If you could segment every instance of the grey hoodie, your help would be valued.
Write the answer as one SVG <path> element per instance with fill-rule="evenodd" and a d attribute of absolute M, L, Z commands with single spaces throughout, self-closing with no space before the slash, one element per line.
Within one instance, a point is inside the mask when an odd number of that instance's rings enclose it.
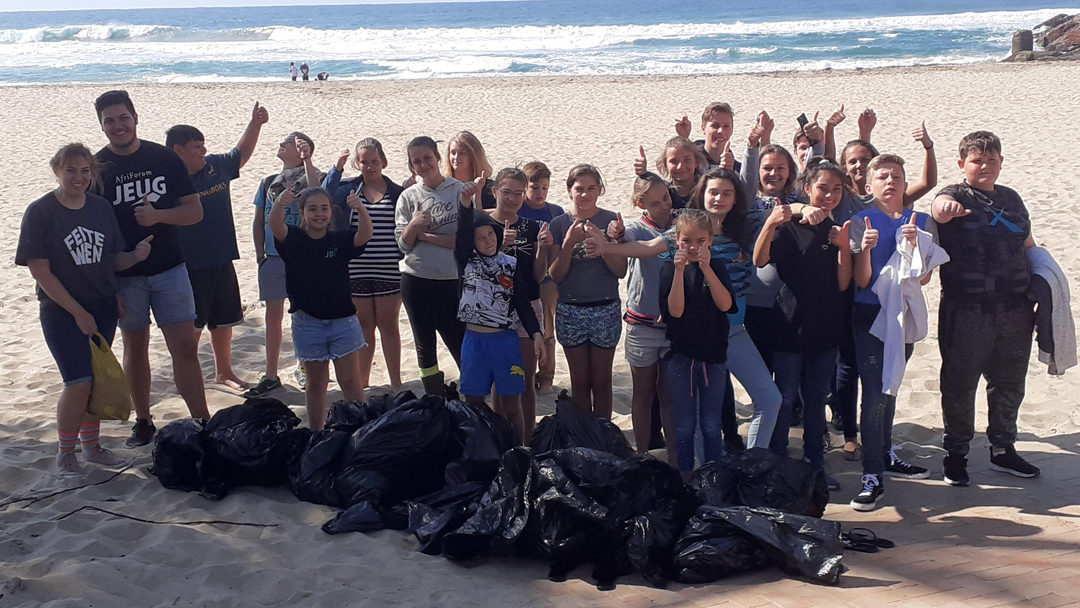
<path fill-rule="evenodd" d="M 436 280 L 458 280 L 457 263 L 452 249 L 417 240 L 411 246 L 402 242 L 402 234 L 416 211 L 428 211 L 431 216 L 431 225 L 426 231 L 437 235 L 449 237 L 452 243 L 456 234 L 459 200 L 463 183 L 453 178 L 445 178 L 436 190 L 429 187 L 420 179 L 414 185 L 403 191 L 398 200 L 395 215 L 395 237 L 404 257 L 399 263 L 399 269 L 403 273 L 422 278 Z"/>

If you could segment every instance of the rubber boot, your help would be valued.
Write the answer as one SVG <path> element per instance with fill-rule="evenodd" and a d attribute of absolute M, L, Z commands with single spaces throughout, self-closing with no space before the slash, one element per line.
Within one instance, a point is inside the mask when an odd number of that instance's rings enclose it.
<path fill-rule="evenodd" d="M 425 393 L 429 395 L 443 396 L 445 392 L 444 381 L 444 373 L 440 371 L 434 374 L 427 376 L 421 378 Z"/>

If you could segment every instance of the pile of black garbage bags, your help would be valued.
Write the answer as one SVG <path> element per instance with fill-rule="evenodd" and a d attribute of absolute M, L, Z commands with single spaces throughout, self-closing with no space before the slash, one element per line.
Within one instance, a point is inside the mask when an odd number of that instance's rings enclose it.
<path fill-rule="evenodd" d="M 153 472 L 164 486 L 221 498 L 234 487 L 287 485 L 299 499 L 343 509 L 321 528 L 328 533 L 406 528 L 417 536 L 422 552 L 456 561 L 473 561 L 501 554 L 532 556 L 549 562 L 551 580 L 562 580 L 578 565 L 591 564 L 598 587 L 612 588 L 617 577 L 637 572 L 652 584 L 708 582 L 743 571 L 778 566 L 788 573 L 822 583 L 837 584 L 842 568 L 841 524 L 820 519 L 829 498 L 824 476 L 808 464 L 756 449 L 701 466 L 686 485 L 676 470 L 655 458 L 635 454 L 616 425 L 583 412 L 563 394 L 554 414 L 539 421 L 528 448 L 513 447 L 509 423 L 489 409 L 437 396 L 417 397 L 409 391 L 358 402 L 338 402 L 331 407 L 324 431 L 299 428 L 300 419 L 275 398 L 258 398 L 217 412 L 210 420 L 176 420 L 160 430 L 155 441 Z"/>

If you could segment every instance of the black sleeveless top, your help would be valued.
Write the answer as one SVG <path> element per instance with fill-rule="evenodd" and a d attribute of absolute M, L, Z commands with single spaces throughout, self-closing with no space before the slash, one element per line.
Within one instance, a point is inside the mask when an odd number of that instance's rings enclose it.
<path fill-rule="evenodd" d="M 1019 195 L 1012 189 L 998 185 L 992 192 L 982 191 L 963 183 L 948 186 L 940 191 L 938 195 L 949 195 L 965 208 L 971 210 L 971 214 L 938 225 L 939 241 L 950 257 L 950 261 L 941 267 L 941 282 L 944 295 L 964 298 L 997 299 L 1026 293 L 1030 282 L 1031 271 L 1024 244 L 1031 232 L 1028 212 Z"/>

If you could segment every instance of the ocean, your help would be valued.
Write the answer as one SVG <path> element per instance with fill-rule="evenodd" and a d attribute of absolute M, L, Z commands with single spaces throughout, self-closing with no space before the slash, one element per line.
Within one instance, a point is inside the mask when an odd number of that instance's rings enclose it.
<path fill-rule="evenodd" d="M 780 0 L 734 3 L 657 0 L 531 0 L 511 2 L 461 2 L 414 4 L 0 12 L 0 84 L 272 81 L 286 78 L 289 61 L 309 63 L 312 75 L 327 71 L 332 79 L 395 79 L 472 76 L 655 75 L 738 73 L 796 70 L 848 69 L 999 61 L 1008 55 L 1014 30 L 1033 27 L 1056 14 L 1080 12 L 1080 2 L 1067 0 L 1052 8 L 1023 0 L 917 0 L 898 2 Z"/>

